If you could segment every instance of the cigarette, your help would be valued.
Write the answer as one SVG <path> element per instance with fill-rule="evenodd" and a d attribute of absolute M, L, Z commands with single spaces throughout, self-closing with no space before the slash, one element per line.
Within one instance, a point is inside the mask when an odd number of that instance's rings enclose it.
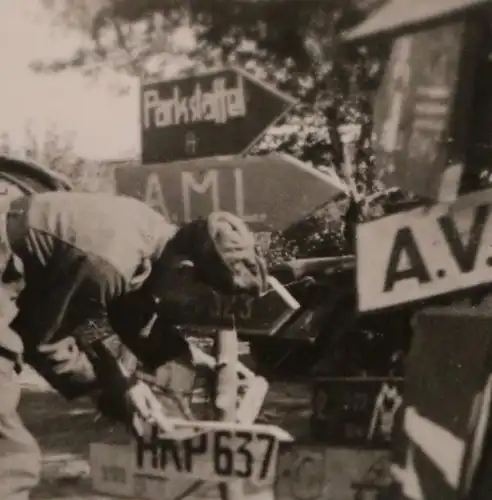
<path fill-rule="evenodd" d="M 267 281 L 269 284 L 291 309 L 298 310 L 301 306 L 300 304 L 287 289 L 287 288 L 282 285 L 276 278 L 272 276 L 268 276 Z"/>

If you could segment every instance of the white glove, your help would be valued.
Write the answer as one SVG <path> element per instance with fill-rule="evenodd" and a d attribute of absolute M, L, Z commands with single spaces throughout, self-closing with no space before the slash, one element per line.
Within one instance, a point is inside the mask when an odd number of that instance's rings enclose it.
<path fill-rule="evenodd" d="M 83 380 L 91 381 L 95 380 L 95 374 L 94 369 L 87 356 L 84 352 L 80 350 L 74 337 L 68 336 L 57 342 L 49 344 L 43 344 L 38 347 L 39 352 L 43 353 L 53 364 L 53 369 L 56 374 L 60 375 L 65 374 L 69 374 L 76 378 Z"/>
<path fill-rule="evenodd" d="M 169 432 L 173 430 L 173 425 L 169 423 L 167 418 L 160 403 L 148 385 L 141 381 L 137 381 L 127 392 L 127 401 L 134 413 L 133 422 L 133 426 L 138 435 L 142 436 L 145 431 L 145 423 L 157 425 L 162 432 Z"/>

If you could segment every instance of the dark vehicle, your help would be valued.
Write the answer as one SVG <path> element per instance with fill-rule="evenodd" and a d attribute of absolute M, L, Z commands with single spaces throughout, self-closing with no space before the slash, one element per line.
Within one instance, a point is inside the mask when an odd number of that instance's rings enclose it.
<path fill-rule="evenodd" d="M 485 294 L 490 293 L 490 285 L 479 287 L 472 292 L 466 291 L 412 303 L 390 309 L 360 314 L 357 310 L 355 256 L 319 257 L 333 253 L 333 233 L 326 232 L 316 246 L 304 250 L 303 258 L 283 263 L 272 267 L 271 271 L 291 292 L 302 306 L 274 335 L 250 336 L 244 331 L 244 336 L 250 339 L 250 352 L 258 371 L 269 376 L 294 376 L 316 375 L 346 377 L 369 376 L 403 376 L 403 359 L 410 346 L 412 332 L 411 317 L 424 306 L 452 304 L 466 299 L 478 305 Z M 415 199 L 405 199 L 399 190 L 393 189 L 379 194 L 368 201 L 364 209 L 366 217 L 371 218 L 407 210 L 420 202 Z M 308 240 L 309 234 L 303 226 L 313 233 L 313 225 L 303 221 L 297 229 L 301 242 Z M 348 223 L 346 211 L 330 209 L 329 214 Z M 327 226 L 336 232 L 341 223 L 328 218 Z M 263 307 L 259 302 L 255 307 L 259 310 Z M 342 200 L 337 200 L 339 205 L 347 204 Z"/>
<path fill-rule="evenodd" d="M 409 308 L 361 315 L 357 314 L 357 303 L 355 279 L 355 263 L 353 258 L 346 257 L 319 259 L 320 258 L 298 260 L 277 267 L 271 271 L 283 283 L 292 283 L 286 286 L 302 306 L 274 336 L 255 336 L 250 343 L 250 354 L 259 372 L 265 375 L 294 377 L 317 373 L 327 376 L 373 376 L 402 375 L 401 360 L 408 347 L 411 333 L 410 324 L 413 308 Z"/>
<path fill-rule="evenodd" d="M 290 291 L 303 307 L 273 336 L 251 336 L 250 350 L 257 369 L 261 373 L 272 376 L 300 376 L 318 374 L 328 376 L 376 376 L 401 375 L 403 354 L 408 348 L 411 333 L 410 320 L 415 308 L 411 306 L 385 311 L 378 311 L 360 315 L 357 311 L 355 256 L 344 254 L 343 250 L 351 249 L 346 239 L 352 238 L 357 217 L 372 218 L 402 210 L 416 201 L 404 199 L 399 190 L 392 189 L 378 194 L 365 201 L 355 218 L 350 213 L 350 204 L 346 196 L 341 196 L 332 201 L 315 215 L 301 221 L 286 231 L 283 238 L 296 241 L 299 258 L 273 266 L 271 271 Z"/>

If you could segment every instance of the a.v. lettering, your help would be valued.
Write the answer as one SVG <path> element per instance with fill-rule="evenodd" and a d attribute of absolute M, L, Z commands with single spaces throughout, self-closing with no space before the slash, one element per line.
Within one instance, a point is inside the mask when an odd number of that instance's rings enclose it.
<path fill-rule="evenodd" d="M 392 291 L 397 282 L 409 279 L 417 279 L 421 284 L 431 282 L 431 277 L 418 247 L 414 236 L 410 227 L 405 226 L 399 229 L 395 237 L 386 272 L 383 291 L 388 292 Z M 406 265 L 402 265 L 402 261 L 406 261 Z"/>
<path fill-rule="evenodd" d="M 433 279 L 410 226 L 404 226 L 399 228 L 394 239 L 386 271 L 383 292 L 391 292 L 397 283 L 405 280 L 414 279 L 421 284 L 429 283 Z M 478 205 L 474 210 L 470 228 L 467 232 L 468 238 L 463 237 L 460 233 L 453 218 L 449 215 L 444 215 L 437 218 L 438 226 L 451 255 L 462 273 L 472 272 L 476 266 L 476 262 L 485 229 L 491 210 L 490 205 Z"/>

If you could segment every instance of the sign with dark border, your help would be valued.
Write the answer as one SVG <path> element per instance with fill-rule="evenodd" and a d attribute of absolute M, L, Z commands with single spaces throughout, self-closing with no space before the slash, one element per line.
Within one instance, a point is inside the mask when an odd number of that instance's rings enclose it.
<path fill-rule="evenodd" d="M 141 132 L 142 164 L 185 160 L 207 157 L 235 155 L 244 152 L 266 129 L 295 104 L 295 99 L 238 68 L 224 68 L 218 70 L 171 80 L 144 83 L 141 88 Z"/>

